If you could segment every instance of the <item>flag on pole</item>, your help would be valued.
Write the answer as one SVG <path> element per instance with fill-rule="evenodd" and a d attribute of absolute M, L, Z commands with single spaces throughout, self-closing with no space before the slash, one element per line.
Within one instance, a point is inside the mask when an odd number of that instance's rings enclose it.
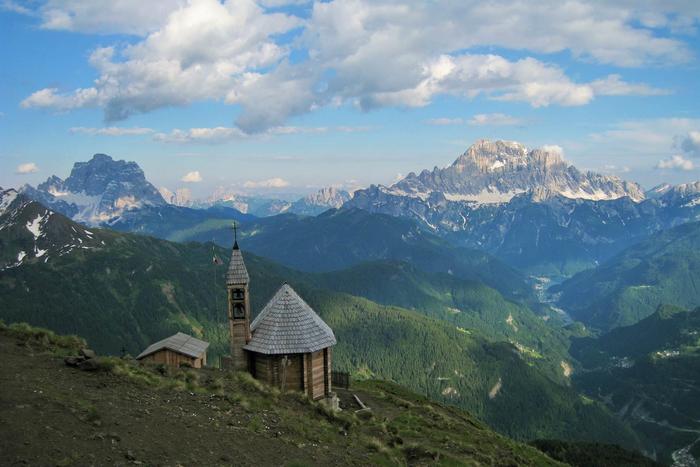
<path fill-rule="evenodd" d="M 222 260 L 218 257 L 213 249 L 212 254 L 213 256 L 212 261 L 214 265 L 220 265 L 224 264 Z"/>

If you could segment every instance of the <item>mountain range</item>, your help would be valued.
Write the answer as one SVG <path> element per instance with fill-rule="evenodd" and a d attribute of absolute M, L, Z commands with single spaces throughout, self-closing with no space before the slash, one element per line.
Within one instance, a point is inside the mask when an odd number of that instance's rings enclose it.
<path fill-rule="evenodd" d="M 519 143 L 478 141 L 449 167 L 409 175 L 390 187 L 372 185 L 351 195 L 329 187 L 297 201 L 228 197 L 206 204 L 189 203 L 185 193 L 158 192 L 136 165 L 97 154 L 90 162 L 78 163 L 65 181 L 53 176 L 36 188 L 0 190 L 0 318 L 10 321 L 25 320 L 60 331 L 86 335 L 99 350 L 137 352 L 146 344 L 180 329 L 209 339 L 213 358 L 226 351 L 222 273 L 210 262 L 213 255 L 224 258 L 232 242 L 232 222 L 239 223 L 238 237 L 255 283 L 251 299 L 256 311 L 283 280 L 289 280 L 336 331 L 340 342 L 334 363 L 360 377 L 375 376 L 390 379 L 445 403 L 467 408 L 502 432 L 517 438 L 553 437 L 616 442 L 635 447 L 664 462 L 698 455 L 692 402 L 700 383 L 696 354 L 699 310 L 700 182 L 673 186 L 664 183 L 645 192 L 636 184 L 590 172 L 582 172 L 565 162 L 558 148 L 529 149 Z M 679 383 L 666 393 L 668 380 Z"/>
<path fill-rule="evenodd" d="M 144 172 L 136 163 L 113 159 L 105 154 L 96 154 L 88 161 L 75 163 L 68 178 L 64 180 L 54 175 L 36 187 L 24 185 L 18 191 L 79 222 L 92 226 L 113 224 L 120 221 L 134 223 L 129 217 L 141 217 L 136 211 L 143 209 L 153 211 L 168 206 L 203 209 L 215 207 L 230 207 L 241 213 L 263 217 L 289 212 L 304 215 L 316 215 L 328 209 L 341 207 L 350 197 L 348 192 L 332 187 L 327 187 L 293 201 L 264 197 L 221 193 L 206 201 L 193 200 L 190 189 L 182 188 L 172 191 L 164 187 L 158 189 L 146 179 Z"/>
<path fill-rule="evenodd" d="M 66 333 L 78 333 L 86 337 L 98 351 L 118 353 L 123 349 L 133 354 L 149 343 L 179 330 L 203 337 L 211 342 L 210 357 L 212 362 L 228 348 L 225 308 L 224 268 L 211 263 L 213 254 L 223 258 L 228 252 L 212 244 L 170 242 L 150 237 L 98 229 L 88 230 L 60 214 L 13 192 L 4 193 L 2 205 L 7 205 L 0 218 L 0 246 L 10 257 L 30 249 L 39 238 L 45 253 L 23 256 L 18 264 L 5 264 L 0 272 L 0 318 L 10 322 L 25 321 Z M 284 279 L 289 281 L 334 330 L 339 342 L 334 351 L 334 366 L 365 377 L 370 375 L 398 382 L 445 403 L 467 408 L 502 432 L 521 439 L 548 437 L 618 442 L 633 448 L 641 447 L 637 436 L 600 404 L 586 402 L 566 383 L 552 379 L 539 352 L 510 342 L 487 339 L 477 326 L 465 328 L 471 320 L 455 322 L 446 314 L 430 313 L 377 303 L 366 298 L 320 287 L 326 285 L 340 291 L 342 284 L 363 283 L 348 277 L 382 276 L 386 269 L 370 265 L 332 277 L 316 279 L 247 253 L 245 258 L 251 275 L 252 307 L 255 314 Z M 474 298 L 463 301 L 459 313 L 473 315 L 472 323 L 484 322 L 470 304 L 479 301 Z M 523 334 L 529 333 L 526 315 L 532 312 L 511 307 Z M 440 285 L 434 278 L 426 277 L 424 291 Z M 420 282 L 422 276 L 407 269 L 404 274 Z M 445 302 L 434 301 L 433 309 L 444 308 Z M 381 299 L 392 303 L 391 293 Z M 470 290 L 473 285 L 466 283 L 463 290 Z M 480 295 L 479 287 L 471 293 Z"/>
<path fill-rule="evenodd" d="M 657 190 L 649 200 L 637 184 L 590 172 L 583 173 L 565 162 L 558 149 L 546 148 L 529 150 L 521 144 L 513 142 L 480 140 L 448 167 L 409 175 L 390 187 L 375 185 L 355 192 L 353 198 L 343 206 L 417 220 L 419 224 L 456 244 L 487 251 L 514 266 L 535 274 L 568 275 L 597 264 L 651 233 L 682 223 L 700 219 L 700 184 L 689 184 Z"/>

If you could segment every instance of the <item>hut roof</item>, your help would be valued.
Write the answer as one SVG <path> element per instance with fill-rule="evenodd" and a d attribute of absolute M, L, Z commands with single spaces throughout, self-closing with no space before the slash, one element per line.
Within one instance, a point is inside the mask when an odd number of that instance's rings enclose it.
<path fill-rule="evenodd" d="M 207 350 L 209 343 L 196 338 L 184 333 L 179 332 L 174 335 L 153 344 L 148 347 L 140 354 L 135 358 L 140 359 L 163 349 L 168 349 L 187 356 L 195 358 L 199 358 Z"/>
<path fill-rule="evenodd" d="M 252 338 L 248 344 L 242 348 L 247 350 L 264 354 L 312 353 L 336 344 L 336 340 L 332 330 L 294 290 L 286 282 L 277 292 L 251 324 Z"/>
<path fill-rule="evenodd" d="M 249 281 L 249 277 L 243 258 L 243 257 L 236 240 L 234 244 L 230 261 L 226 276 L 226 281 L 228 285 L 239 284 L 247 284 Z"/>

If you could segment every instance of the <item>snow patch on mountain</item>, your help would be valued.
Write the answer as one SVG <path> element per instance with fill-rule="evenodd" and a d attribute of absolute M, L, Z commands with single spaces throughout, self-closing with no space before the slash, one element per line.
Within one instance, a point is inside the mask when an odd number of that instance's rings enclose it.
<path fill-rule="evenodd" d="M 4 214 L 11 204 L 14 202 L 18 195 L 17 191 L 13 189 L 4 190 L 4 192 L 0 187 L 0 216 Z"/>
<path fill-rule="evenodd" d="M 637 202 L 644 200 L 644 194 L 637 184 L 624 181 L 616 177 L 580 171 L 563 159 L 561 148 L 552 146 L 531 150 L 521 143 L 509 141 L 497 141 L 479 140 L 449 166 L 442 168 L 435 167 L 432 171 L 424 170 L 419 174 L 411 173 L 390 187 L 378 187 L 386 194 L 416 198 L 425 201 L 434 193 L 441 193 L 448 201 L 460 201 L 481 204 L 494 204 L 507 202 L 519 194 L 538 188 L 545 188 L 553 193 L 573 199 L 610 200 L 627 196 Z"/>
<path fill-rule="evenodd" d="M 164 205 L 165 201 L 156 188 L 146 180 L 144 173 L 135 162 L 117 161 L 104 154 L 95 154 L 91 160 L 74 164 L 70 176 L 64 180 L 54 175 L 35 188 L 29 185 L 21 187 L 21 193 L 77 221 L 91 225 L 98 225 L 129 210 L 150 206 Z"/>
<path fill-rule="evenodd" d="M 29 232 L 33 234 L 35 240 L 39 238 L 42 233 L 41 228 L 41 224 L 44 220 L 46 215 L 38 214 L 36 218 L 29 222 L 27 222 L 26 227 Z"/>

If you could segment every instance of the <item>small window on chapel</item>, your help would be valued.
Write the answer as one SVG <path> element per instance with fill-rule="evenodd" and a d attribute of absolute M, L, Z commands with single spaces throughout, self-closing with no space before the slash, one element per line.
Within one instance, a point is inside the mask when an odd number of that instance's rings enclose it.
<path fill-rule="evenodd" d="M 240 303 L 237 303 L 233 305 L 233 318 L 235 318 L 240 319 L 245 318 L 245 310 L 244 305 Z"/>
<path fill-rule="evenodd" d="M 232 294 L 232 298 L 236 300 L 243 300 L 244 298 L 244 290 L 242 289 L 233 289 Z"/>

